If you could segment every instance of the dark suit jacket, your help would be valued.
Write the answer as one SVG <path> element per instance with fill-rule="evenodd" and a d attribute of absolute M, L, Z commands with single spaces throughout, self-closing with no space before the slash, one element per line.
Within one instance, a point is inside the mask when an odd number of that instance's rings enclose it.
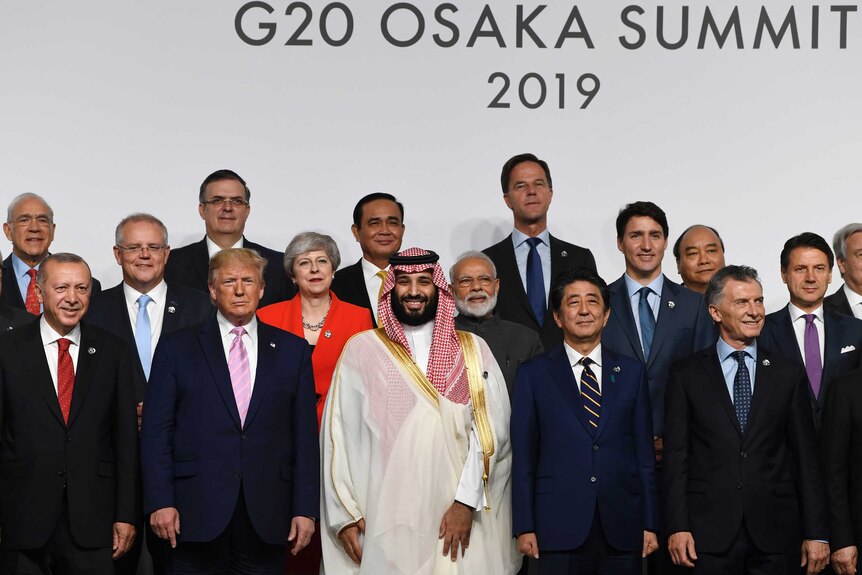
<path fill-rule="evenodd" d="M 0 302 L 0 333 L 8 331 L 34 321 L 37 317 L 23 310 L 17 308 Z"/>
<path fill-rule="evenodd" d="M 368 309 L 371 313 L 372 322 L 375 329 L 377 325 L 374 319 L 374 312 L 376 308 L 377 302 L 372 303 L 369 299 L 365 284 L 362 266 L 362 258 L 356 263 L 341 269 L 337 270 L 330 289 L 344 302 Z"/>
<path fill-rule="evenodd" d="M 844 283 L 835 293 L 834 293 L 824 298 L 824 308 L 827 310 L 837 314 L 847 315 L 855 318 L 851 309 L 844 290 Z"/>
<path fill-rule="evenodd" d="M 799 554 L 802 539 L 830 539 L 819 453 L 808 399 L 806 374 L 799 365 L 758 345 L 752 402 L 745 434 L 741 433 L 715 347 L 712 345 L 673 365 L 667 389 L 662 480 L 667 533 L 691 531 L 698 552 L 719 553 L 726 551 L 734 540 L 743 522 L 755 546 L 764 553 Z"/>
<path fill-rule="evenodd" d="M 171 506 L 179 511 L 181 526 L 180 542 L 210 542 L 224 531 L 231 519 L 242 489 L 250 519 L 260 537 L 269 544 L 285 545 L 293 516 L 319 516 L 319 463 L 314 388 L 309 346 L 303 339 L 258 321 L 258 355 L 255 380 L 245 425 L 241 425 L 217 321 L 215 315 L 202 324 L 164 335 L 157 348 L 144 404 L 141 449 L 144 486 L 144 511 L 148 513 Z"/>
<path fill-rule="evenodd" d="M 862 369 L 839 375 L 833 382 L 827 398 L 826 409 L 822 430 L 824 470 L 830 515 L 830 546 L 833 551 L 853 545 L 862 550 Z"/>
<path fill-rule="evenodd" d="M 102 292 L 92 299 L 86 317 L 87 321 L 108 331 L 125 341 L 133 352 L 136 402 L 144 401 L 146 378 L 137 350 L 134 333 L 132 329 L 122 283 Z M 206 320 L 215 310 L 209 297 L 199 291 L 179 285 L 168 285 L 166 305 L 164 310 L 161 334 L 169 333 L 184 327 L 201 323 Z"/>
<path fill-rule="evenodd" d="M 320 423 L 326 398 L 337 362 L 346 343 L 354 334 L 373 328 L 369 310 L 340 301 L 338 297 L 331 293 L 332 302 L 312 355 L 312 363 L 317 401 L 318 424 Z M 257 314 L 259 319 L 268 324 L 291 333 L 300 337 L 304 337 L 302 313 L 300 295 L 289 300 L 259 309 Z"/>
<path fill-rule="evenodd" d="M 567 354 L 561 345 L 522 364 L 518 371 L 511 423 L 511 436 L 513 455 L 512 484 L 514 535 L 535 531 L 542 552 L 576 549 L 585 541 L 590 532 L 597 507 L 607 541 L 616 549 L 638 551 L 643 547 L 643 530 L 658 530 L 659 512 L 650 406 L 642 364 L 602 346 L 602 403 L 598 429 L 593 433 L 584 413 L 583 405 Z"/>
<path fill-rule="evenodd" d="M 488 345 L 503 374 L 511 401 L 513 396 L 517 370 L 521 363 L 543 352 L 542 344 L 537 333 L 523 325 L 510 321 L 502 320 L 496 315 L 486 319 L 480 319 L 468 317 L 462 314 L 455 317 L 455 329 L 472 332 L 482 338 Z"/>
<path fill-rule="evenodd" d="M 500 287 L 495 313 L 502 319 L 522 324 L 539 333 L 544 349 L 550 349 L 563 342 L 563 335 L 553 318 L 553 311 L 549 306 L 541 327 L 536 320 L 525 291 L 518 267 L 510 234 L 500 242 L 482 251 L 494 262 L 500 283 Z M 550 236 L 551 266 L 551 286 L 560 272 L 574 268 L 587 268 L 595 272 L 596 268 L 595 260 L 590 250 L 571 244 Z"/>
<path fill-rule="evenodd" d="M 808 391 L 815 427 L 819 433 L 828 389 L 835 377 L 861 366 L 862 356 L 862 321 L 824 310 L 824 327 L 825 335 L 823 369 L 819 396 L 815 396 L 809 384 Z M 764 326 L 759 339 L 767 348 L 775 351 L 794 361 L 804 369 L 803 357 L 798 345 L 792 323 L 789 308 L 785 308 L 767 315 Z"/>
<path fill-rule="evenodd" d="M 205 237 L 200 241 L 171 251 L 165 270 L 165 281 L 169 284 L 185 286 L 203 291 L 208 294 L 208 282 L 209 256 Z M 296 288 L 284 272 L 283 261 L 283 252 L 278 252 L 247 240 L 243 238 L 243 247 L 255 250 L 268 261 L 264 272 L 265 290 L 260 302 L 261 307 L 291 298 L 296 294 Z"/>
<path fill-rule="evenodd" d="M 0 302 L 13 307 L 26 311 L 25 302 L 21 295 L 15 275 L 10 254 L 2 263 L 3 270 L 2 279 L 2 293 L 0 293 Z M 101 292 L 101 283 L 95 278 L 91 278 L 91 296 Z"/>
<path fill-rule="evenodd" d="M 715 341 L 716 335 L 714 324 L 708 313 L 701 295 L 671 281 L 665 275 L 657 321 L 649 358 L 644 358 L 640 340 L 627 291 L 624 276 L 610 284 L 610 318 L 602 334 L 603 343 L 625 355 L 639 360 L 646 365 L 647 378 L 653 415 L 654 434 L 663 436 L 664 414 L 664 397 L 669 368 L 677 360 L 685 357 Z"/>
<path fill-rule="evenodd" d="M 37 549 L 46 544 L 58 523 L 63 507 L 67 505 L 69 522 L 75 542 L 84 547 L 111 547 L 114 522 L 135 523 L 138 506 L 136 496 L 137 430 L 132 378 L 131 352 L 121 340 L 94 326 L 83 324 L 68 427 L 64 422 L 45 356 L 38 320 L 0 335 L 0 504 L 1 549 Z"/>

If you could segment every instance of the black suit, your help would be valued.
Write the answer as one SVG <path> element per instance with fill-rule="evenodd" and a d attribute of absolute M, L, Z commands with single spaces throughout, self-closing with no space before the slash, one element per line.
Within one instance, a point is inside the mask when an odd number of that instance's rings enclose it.
<path fill-rule="evenodd" d="M 746 430 L 742 434 L 714 344 L 673 365 L 671 369 L 666 394 L 664 441 L 663 484 L 666 532 L 670 534 L 685 531 L 692 532 L 700 562 L 705 554 L 720 554 L 728 550 L 744 530 L 757 550 L 766 554 L 783 554 L 794 558 L 798 567 L 802 539 L 829 540 L 829 531 L 818 447 L 809 405 L 805 372 L 799 365 L 758 345 L 755 363 L 753 395 Z"/>
<path fill-rule="evenodd" d="M 165 270 L 165 281 L 169 284 L 186 286 L 209 293 L 208 286 L 209 253 L 207 248 L 206 237 L 200 241 L 171 251 Z M 265 290 L 259 304 L 260 307 L 289 299 L 296 294 L 296 288 L 284 272 L 283 261 L 283 252 L 278 252 L 247 240 L 243 238 L 243 247 L 256 251 L 268 261 L 264 272 Z"/>
<path fill-rule="evenodd" d="M 22 310 L 0 302 L 0 333 L 8 331 L 34 321 L 37 317 Z"/>
<path fill-rule="evenodd" d="M 500 283 L 496 312 L 501 319 L 522 324 L 539 333 L 545 350 L 553 349 L 563 341 L 562 331 L 556 324 L 553 318 L 553 311 L 549 304 L 542 326 L 538 324 L 527 296 L 517 263 L 511 234 L 500 242 L 482 251 L 494 262 Z M 590 250 L 571 244 L 550 236 L 551 268 L 550 286 L 561 272 L 574 268 L 587 268 L 596 273 L 597 269 L 594 258 Z"/>
<path fill-rule="evenodd" d="M 78 546 L 111 549 L 114 522 L 134 523 L 137 516 L 136 486 L 137 478 L 137 440 L 131 352 L 123 341 L 96 327 L 83 324 L 68 426 L 64 422 L 46 359 L 38 320 L 0 335 L 0 486 L 0 549 L 8 551 L 41 549 L 47 543 L 67 511 L 69 530 Z"/>
<path fill-rule="evenodd" d="M 862 360 L 862 321 L 824 310 L 824 329 L 825 335 L 823 365 L 820 393 L 816 396 L 808 385 L 808 392 L 816 430 L 820 431 L 827 393 L 832 381 L 839 375 L 859 367 Z M 774 350 L 804 367 L 803 355 L 799 347 L 791 320 L 789 308 L 786 307 L 767 316 L 759 341 L 769 349 Z"/>
<path fill-rule="evenodd" d="M 832 312 L 843 315 L 847 315 L 855 318 L 844 290 L 844 285 L 842 285 L 836 292 L 824 298 L 824 308 Z"/>
<path fill-rule="evenodd" d="M 19 309 L 26 311 L 25 302 L 21 295 L 15 274 L 10 254 L 2 263 L 3 270 L 2 277 L 2 293 L 0 293 L 0 302 Z M 91 280 L 91 296 L 101 291 L 101 284 L 94 276 Z"/>
<path fill-rule="evenodd" d="M 198 290 L 179 285 L 168 284 L 161 334 L 169 333 L 188 326 L 203 323 L 215 309 L 209 297 Z M 102 292 L 92 299 L 86 317 L 87 322 L 100 327 L 123 339 L 132 350 L 136 350 L 136 344 L 123 289 L 123 282 L 118 285 Z M 142 365 L 137 353 L 133 353 L 135 370 L 135 385 L 136 401 L 141 402 L 144 398 L 146 379 Z"/>
<path fill-rule="evenodd" d="M 372 305 L 367 292 L 362 265 L 362 258 L 358 262 L 344 268 L 337 270 L 332 282 L 331 289 L 340 300 L 370 310 L 375 329 L 377 326 L 375 316 L 377 301 Z"/>
<path fill-rule="evenodd" d="M 859 453 L 862 449 L 862 369 L 842 374 L 835 379 L 827 398 L 826 409 L 822 431 L 823 449 L 827 495 L 829 504 L 831 533 L 830 544 L 832 551 L 855 545 L 862 552 L 862 458 Z"/>

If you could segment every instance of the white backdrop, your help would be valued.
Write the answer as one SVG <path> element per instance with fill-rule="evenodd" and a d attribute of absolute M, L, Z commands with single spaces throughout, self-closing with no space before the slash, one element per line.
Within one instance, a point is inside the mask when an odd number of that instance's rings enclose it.
<path fill-rule="evenodd" d="M 287 2 L 271 2 L 272 16 L 259 7 L 246 12 L 242 26 L 247 36 L 263 38 L 259 22 L 276 22 L 275 38 L 263 47 L 244 43 L 233 26 L 242 0 L 1 1 L 0 12 L 0 160 L 4 183 L 0 205 L 25 190 L 45 196 L 55 209 L 57 229 L 53 250 L 81 253 L 107 288 L 121 279 L 111 255 L 113 228 L 119 219 L 132 211 L 150 211 L 166 221 L 174 248 L 199 239 L 204 231 L 197 214 L 197 188 L 205 175 L 224 166 L 244 175 L 253 191 L 247 237 L 280 250 L 296 232 L 313 229 L 334 235 L 348 264 L 361 255 L 349 232 L 354 201 L 370 191 L 388 191 L 406 203 L 406 243 L 438 250 L 446 268 L 460 251 L 488 246 L 510 233 L 511 217 L 500 196 L 499 169 L 508 157 L 528 150 L 550 162 L 555 192 L 548 226 L 556 236 L 593 249 L 601 274 L 610 281 L 622 273 L 623 261 L 615 245 L 614 217 L 624 203 L 648 198 L 666 209 L 671 231 L 664 271 L 678 280 L 670 248 L 678 233 L 693 222 L 713 225 L 725 238 L 728 262 L 757 266 L 765 282 L 768 309 L 774 310 L 787 300 L 778 272 L 778 255 L 785 239 L 807 229 L 828 237 L 847 222 L 861 220 L 859 195 L 862 142 L 862 13 L 846 13 L 847 48 L 839 48 L 839 14 L 820 7 L 818 48 L 812 48 L 812 3 L 763 2 L 776 30 L 793 5 L 801 48 L 793 49 L 789 31 L 776 49 L 766 33 L 759 50 L 753 47 L 761 4 L 739 7 L 743 49 L 731 38 L 721 49 L 710 35 L 703 50 L 696 47 L 706 6 L 722 28 L 734 8 L 724 2 L 689 2 L 689 41 L 677 50 L 662 49 L 656 39 L 657 5 L 643 2 L 644 14 L 629 16 L 646 30 L 643 47 L 624 49 L 618 37 L 634 42 L 638 35 L 619 18 L 627 3 L 614 1 L 553 2 L 533 20 L 532 27 L 547 47 L 539 48 L 528 36 L 516 47 L 516 3 L 500 0 L 489 5 L 507 47 L 486 36 L 466 46 L 485 4 L 455 0 L 445 18 L 457 25 L 461 37 L 453 48 L 438 47 L 431 35 L 451 39 L 451 30 L 433 20 L 438 2 L 413 1 L 427 21 L 424 35 L 413 47 L 395 48 L 381 34 L 381 15 L 395 1 L 343 0 L 355 20 L 352 37 L 340 48 L 324 43 L 318 25 L 325 2 L 309 2 L 313 20 L 300 37 L 313 40 L 312 46 L 284 46 L 303 18 L 301 8 L 286 16 Z M 549 88 L 545 105 L 531 110 L 518 103 L 518 83 L 527 72 L 543 75 Z M 577 6 L 595 48 L 574 37 L 553 48 L 573 7 Z M 666 38 L 680 39 L 683 2 L 664 2 Z M 602 87 L 585 110 L 575 84 L 583 73 L 596 74 Z M 401 9 L 390 20 L 392 35 L 405 40 L 416 32 L 416 19 Z M 505 97 L 510 109 L 488 109 L 502 82 L 487 82 L 494 72 L 506 73 L 513 81 Z M 341 38 L 345 29 L 344 13 L 334 7 L 327 20 L 330 37 Z M 557 74 L 565 74 L 566 109 L 559 109 Z M 536 102 L 538 81 L 529 80 L 525 97 Z M 525 15 L 541 4 L 524 1 Z M 832 291 L 841 284 L 836 268 Z"/>

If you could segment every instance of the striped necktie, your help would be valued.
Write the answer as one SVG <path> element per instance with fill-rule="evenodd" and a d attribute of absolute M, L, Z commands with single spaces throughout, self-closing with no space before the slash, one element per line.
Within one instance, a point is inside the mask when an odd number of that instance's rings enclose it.
<path fill-rule="evenodd" d="M 233 389 L 241 423 L 244 426 L 251 396 L 250 385 L 250 364 L 248 354 L 242 339 L 247 332 L 242 326 L 236 326 L 229 332 L 235 336 L 231 344 L 228 356 L 228 365 Z"/>
<path fill-rule="evenodd" d="M 588 357 L 583 357 L 579 362 L 583 367 L 580 379 L 580 390 L 583 404 L 589 425 L 595 430 L 598 426 L 601 412 L 601 395 L 600 386 L 594 373 L 589 366 L 593 361 Z"/>

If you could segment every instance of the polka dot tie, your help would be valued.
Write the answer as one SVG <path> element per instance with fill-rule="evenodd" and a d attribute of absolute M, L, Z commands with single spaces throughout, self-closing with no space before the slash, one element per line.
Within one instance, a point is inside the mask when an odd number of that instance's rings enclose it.
<path fill-rule="evenodd" d="M 734 406 L 741 431 L 745 431 L 751 406 L 751 398 L 752 396 L 750 375 L 747 367 L 745 363 L 745 358 L 748 354 L 744 351 L 737 351 L 732 353 L 738 364 L 737 372 L 734 378 L 733 393 Z"/>

